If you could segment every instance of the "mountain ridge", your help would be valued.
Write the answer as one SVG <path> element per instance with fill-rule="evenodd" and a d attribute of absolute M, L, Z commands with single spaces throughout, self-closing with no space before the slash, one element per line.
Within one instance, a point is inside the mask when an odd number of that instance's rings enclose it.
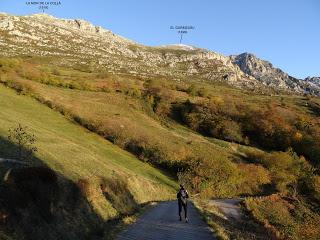
<path fill-rule="evenodd" d="M 208 50 L 191 46 L 174 44 L 155 47 L 145 46 L 116 34 L 99 26 L 95 26 L 89 22 L 81 19 L 60 19 L 47 14 L 36 14 L 24 16 L 17 16 L 0 13 L 0 31 L 1 35 L 0 44 L 1 55 L 6 56 L 31 55 L 42 56 L 56 56 L 61 57 L 61 63 L 69 65 L 76 64 L 85 64 L 101 68 L 111 73 L 124 73 L 142 77 L 155 77 L 160 76 L 172 78 L 179 81 L 184 78 L 193 77 L 201 80 L 223 82 L 236 87 L 254 89 L 272 88 L 276 90 L 293 92 L 298 94 L 307 93 L 320 95 L 320 82 L 310 82 L 310 79 L 302 80 L 292 77 L 280 69 L 276 68 L 269 62 L 260 59 L 249 53 L 227 56 Z"/>

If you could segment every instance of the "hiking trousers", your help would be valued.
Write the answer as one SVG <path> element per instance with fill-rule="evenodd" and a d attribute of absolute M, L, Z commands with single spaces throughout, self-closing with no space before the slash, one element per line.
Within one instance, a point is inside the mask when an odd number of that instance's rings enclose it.
<path fill-rule="evenodd" d="M 187 202 L 184 203 L 184 202 L 180 200 L 178 201 L 179 211 L 179 217 L 181 218 L 182 209 L 183 209 L 185 214 L 185 218 L 187 218 Z"/>

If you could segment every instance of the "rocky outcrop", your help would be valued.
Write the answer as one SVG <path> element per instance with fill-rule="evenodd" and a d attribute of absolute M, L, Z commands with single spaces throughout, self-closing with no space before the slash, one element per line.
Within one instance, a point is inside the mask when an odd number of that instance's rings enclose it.
<path fill-rule="evenodd" d="M 14 26 L 13 21 L 8 20 L 4 20 L 0 22 L 0 28 L 6 30 L 10 31 L 14 29 Z"/>
<path fill-rule="evenodd" d="M 249 53 L 241 53 L 243 54 L 230 56 L 231 61 L 235 64 L 245 73 L 253 77 L 259 81 L 263 84 L 277 89 L 281 89 L 293 91 L 297 93 L 305 93 L 317 95 L 320 95 L 320 77 L 309 77 L 303 80 L 295 78 L 282 71 L 281 69 L 275 67 L 269 62 L 258 58 L 254 55 Z"/>
<path fill-rule="evenodd" d="M 257 58 L 255 55 L 248 53 L 243 53 L 239 55 L 230 56 L 231 61 L 235 64 L 239 66 L 242 71 L 260 81 L 261 83 L 270 87 L 291 90 L 298 92 L 304 92 L 300 85 L 300 80 L 290 76 L 279 68 L 275 68 L 270 62 Z"/>
<path fill-rule="evenodd" d="M 319 86 L 320 88 L 320 77 L 308 77 L 304 80 L 307 82 L 312 83 Z"/>
<path fill-rule="evenodd" d="M 308 77 L 302 81 L 302 83 L 306 92 L 307 93 L 320 96 L 320 77 Z"/>

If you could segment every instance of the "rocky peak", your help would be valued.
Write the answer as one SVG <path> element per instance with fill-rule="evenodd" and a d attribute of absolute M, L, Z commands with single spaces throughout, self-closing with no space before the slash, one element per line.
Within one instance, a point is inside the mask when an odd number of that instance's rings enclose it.
<path fill-rule="evenodd" d="M 241 53 L 243 54 L 230 56 L 231 61 L 235 64 L 239 66 L 242 71 L 258 80 L 265 85 L 275 88 L 291 90 L 302 93 L 304 91 L 300 84 L 300 80 L 290 76 L 279 68 L 275 68 L 270 62 L 260 59 L 254 55 L 250 53 Z"/>
<path fill-rule="evenodd" d="M 258 58 L 253 54 L 245 52 L 246 53 L 244 53 L 237 55 L 233 55 L 229 57 L 231 58 L 233 63 L 239 66 L 241 70 L 250 75 L 259 79 L 261 78 L 263 74 L 268 73 L 266 72 L 277 74 L 275 73 L 279 73 L 283 75 L 288 75 L 279 69 L 273 67 L 273 65 L 269 62 Z"/>
<path fill-rule="evenodd" d="M 320 77 L 310 77 L 310 76 L 306 78 L 305 77 L 305 81 L 316 84 L 320 86 Z"/>
<path fill-rule="evenodd" d="M 320 77 L 308 77 L 301 81 L 304 87 L 306 93 L 307 93 L 320 96 Z"/>
<path fill-rule="evenodd" d="M 35 27 L 39 27 L 40 25 L 48 27 L 48 31 L 54 26 L 60 29 L 64 29 L 68 31 L 72 30 L 81 32 L 84 37 L 90 35 L 95 35 L 108 38 L 113 38 L 114 41 L 117 41 L 129 43 L 133 43 L 133 41 L 124 38 L 111 32 L 110 30 L 107 30 L 100 26 L 96 26 L 85 20 L 81 19 L 62 19 L 43 13 L 29 15 L 23 16 L 15 16 L 4 13 L 0 13 L 0 29 L 7 30 L 15 30 L 16 34 L 17 32 L 23 29 L 19 28 L 13 29 L 14 22 L 20 23 L 24 23 L 29 24 L 30 27 L 34 26 Z"/>
<path fill-rule="evenodd" d="M 82 31 L 87 32 L 94 34 L 96 33 L 100 34 L 105 33 L 111 33 L 111 31 L 107 30 L 106 30 L 100 26 L 95 26 L 92 24 L 84 20 L 80 19 L 76 19 L 74 20 L 64 20 L 66 23 L 73 27 Z"/>
<path fill-rule="evenodd" d="M 56 18 L 53 16 L 49 15 L 45 13 L 40 13 L 38 14 L 34 14 L 25 16 L 25 18 L 32 18 L 34 19 L 43 21 L 43 23 L 54 23 L 52 22 L 60 23 L 64 23 L 69 27 L 74 27 L 77 29 L 83 30 L 86 31 L 91 31 L 96 28 L 95 27 L 95 26 L 88 22 L 84 20 L 80 19 L 62 19 Z"/>

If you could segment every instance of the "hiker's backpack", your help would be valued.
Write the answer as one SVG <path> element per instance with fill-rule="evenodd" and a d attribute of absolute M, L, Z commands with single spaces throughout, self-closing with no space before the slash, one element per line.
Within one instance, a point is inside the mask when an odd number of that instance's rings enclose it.
<path fill-rule="evenodd" d="M 181 201 L 185 204 L 187 200 L 188 196 L 188 195 L 185 189 L 181 189 L 180 192 L 180 197 Z"/>

